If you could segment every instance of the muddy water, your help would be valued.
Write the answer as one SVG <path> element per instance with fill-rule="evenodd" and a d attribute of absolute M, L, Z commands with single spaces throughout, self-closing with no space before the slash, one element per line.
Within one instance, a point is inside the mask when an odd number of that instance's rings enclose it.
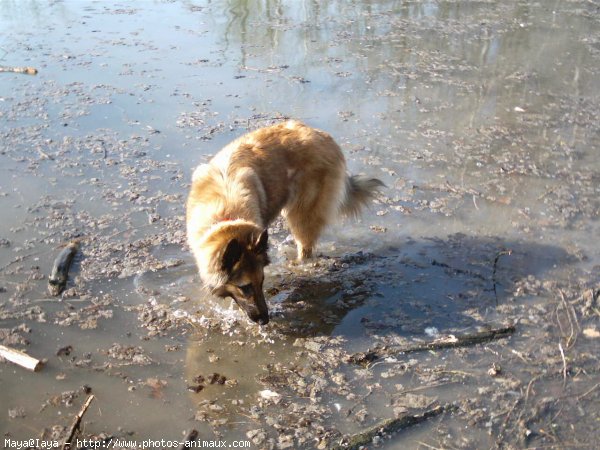
<path fill-rule="evenodd" d="M 394 415 L 415 414 L 439 404 L 457 403 L 459 409 L 379 442 L 387 448 L 591 447 L 598 440 L 599 244 L 599 104 L 600 12 L 592 1 L 562 2 L 488 1 L 278 2 L 264 1 L 194 2 L 0 2 L 0 65 L 37 67 L 37 76 L 0 72 L 0 336 L 4 343 L 48 361 L 42 372 L 32 374 L 10 364 L 0 364 L 0 432 L 9 438 L 62 437 L 90 388 L 97 397 L 85 417 L 84 436 L 142 439 L 181 439 L 194 427 L 206 439 L 249 440 L 255 448 L 327 448 Z M 262 330 L 248 323 L 235 307 L 203 293 L 185 242 L 182 208 L 192 169 L 237 135 L 287 117 L 297 118 L 331 133 L 344 148 L 351 171 L 377 176 L 389 186 L 361 221 L 336 223 L 323 237 L 317 262 L 299 266 L 288 263 L 295 256 L 283 223 L 276 223 L 270 233 L 272 260 L 266 280 L 273 320 Z M 364 369 L 347 361 L 349 354 L 384 345 L 407 345 L 514 322 L 517 330 L 511 338 L 463 348 L 398 355 Z M 59 300 L 46 295 L 47 276 L 61 245 L 76 237 L 83 243 L 67 290 Z"/>

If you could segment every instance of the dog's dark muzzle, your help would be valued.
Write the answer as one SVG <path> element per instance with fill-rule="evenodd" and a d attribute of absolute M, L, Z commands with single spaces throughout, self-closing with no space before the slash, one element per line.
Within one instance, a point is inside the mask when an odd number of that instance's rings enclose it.
<path fill-rule="evenodd" d="M 269 321 L 269 317 L 268 313 L 266 314 L 262 314 L 254 315 L 248 314 L 248 317 L 254 322 L 259 324 L 260 325 L 266 325 Z"/>
<path fill-rule="evenodd" d="M 236 302 L 246 313 L 250 320 L 261 325 L 266 325 L 269 321 L 269 314 L 267 305 L 265 299 L 261 294 L 260 298 L 252 299 L 245 299 L 233 298 Z"/>

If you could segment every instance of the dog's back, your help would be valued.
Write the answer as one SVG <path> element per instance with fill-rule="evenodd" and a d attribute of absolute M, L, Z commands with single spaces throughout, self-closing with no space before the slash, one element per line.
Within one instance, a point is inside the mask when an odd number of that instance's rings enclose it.
<path fill-rule="evenodd" d="M 224 220 L 245 219 L 262 228 L 267 226 L 283 211 L 298 246 L 299 258 L 311 257 L 314 246 L 324 227 L 339 215 L 358 215 L 361 209 L 373 196 L 376 190 L 383 185 L 379 180 L 347 175 L 345 159 L 338 145 L 329 134 L 307 126 L 297 121 L 288 121 L 273 126 L 262 128 L 242 136 L 225 147 L 207 164 L 199 166 L 194 173 L 192 187 L 187 206 L 188 238 L 193 247 L 212 226 Z"/>

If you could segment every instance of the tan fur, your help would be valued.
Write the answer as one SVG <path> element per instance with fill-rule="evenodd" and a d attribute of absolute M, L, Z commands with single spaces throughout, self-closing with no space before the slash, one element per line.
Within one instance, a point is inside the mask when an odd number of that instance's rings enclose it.
<path fill-rule="evenodd" d="M 223 296 L 232 296 L 249 315 L 251 319 L 264 323 L 268 322 L 268 310 L 252 302 L 265 303 L 262 291 L 263 268 L 268 262 L 266 255 L 266 228 L 280 213 L 284 214 L 297 245 L 299 259 L 311 258 L 316 243 L 325 226 L 340 215 L 357 215 L 360 209 L 383 184 L 380 180 L 347 176 L 345 159 L 339 147 L 329 134 L 295 121 L 289 121 L 248 133 L 226 146 L 207 164 L 201 165 L 195 170 L 187 203 L 187 237 L 202 279 L 216 293 Z M 251 284 L 255 289 L 251 296 L 240 294 L 240 283 Z"/>

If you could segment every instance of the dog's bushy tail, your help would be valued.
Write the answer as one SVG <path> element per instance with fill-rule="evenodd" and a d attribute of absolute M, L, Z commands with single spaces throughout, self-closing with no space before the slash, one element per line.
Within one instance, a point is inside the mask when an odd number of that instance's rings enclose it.
<path fill-rule="evenodd" d="M 362 176 L 351 175 L 346 178 L 346 183 L 345 196 L 342 201 L 340 209 L 342 214 L 348 217 L 358 217 L 363 207 L 365 207 L 368 202 L 373 199 L 380 188 L 385 187 L 385 185 L 381 180 L 374 178 L 370 178 Z"/>

